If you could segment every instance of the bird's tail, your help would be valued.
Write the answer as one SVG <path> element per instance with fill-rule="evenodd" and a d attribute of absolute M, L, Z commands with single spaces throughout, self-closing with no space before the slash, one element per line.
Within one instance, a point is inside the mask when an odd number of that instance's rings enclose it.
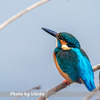
<path fill-rule="evenodd" d="M 89 91 L 92 91 L 96 88 L 94 83 L 94 79 L 90 78 L 85 77 L 87 78 L 83 79 L 85 78 L 82 79 L 86 87 Z"/>

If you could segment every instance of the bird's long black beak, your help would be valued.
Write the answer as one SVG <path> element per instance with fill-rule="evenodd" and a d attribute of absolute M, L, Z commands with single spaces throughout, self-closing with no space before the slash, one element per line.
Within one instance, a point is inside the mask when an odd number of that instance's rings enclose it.
<path fill-rule="evenodd" d="M 53 36 L 57 38 L 57 32 L 51 30 L 46 28 L 42 28 L 42 29 Z"/>

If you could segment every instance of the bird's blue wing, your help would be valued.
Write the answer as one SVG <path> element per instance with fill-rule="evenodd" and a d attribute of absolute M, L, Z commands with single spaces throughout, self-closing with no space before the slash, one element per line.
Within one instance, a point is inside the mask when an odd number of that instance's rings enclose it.
<path fill-rule="evenodd" d="M 75 49 L 77 48 L 73 49 L 76 53 L 78 57 L 78 61 L 77 66 L 78 77 L 82 79 L 85 85 L 89 91 L 93 91 L 91 90 L 95 89 L 94 80 L 94 75 L 93 70 L 88 57 L 84 51 L 85 50 L 79 49 Z"/>

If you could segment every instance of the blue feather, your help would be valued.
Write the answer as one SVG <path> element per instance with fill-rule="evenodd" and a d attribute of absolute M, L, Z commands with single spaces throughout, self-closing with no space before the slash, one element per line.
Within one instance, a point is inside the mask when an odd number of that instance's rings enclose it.
<path fill-rule="evenodd" d="M 76 48 L 73 48 L 73 49 L 77 55 L 78 57 L 78 62 L 77 67 L 78 77 L 82 79 L 85 85 L 89 91 L 91 91 L 95 89 L 96 88 L 94 84 L 94 75 L 92 67 L 90 63 L 90 62 L 86 56 L 84 56 L 80 49 Z"/>

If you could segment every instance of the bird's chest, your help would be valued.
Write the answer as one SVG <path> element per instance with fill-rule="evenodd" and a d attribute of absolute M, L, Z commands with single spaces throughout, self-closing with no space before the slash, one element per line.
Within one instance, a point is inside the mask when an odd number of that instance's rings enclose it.
<path fill-rule="evenodd" d="M 66 66 L 66 70 L 68 67 L 72 67 L 73 65 L 73 67 L 77 65 L 78 61 L 78 57 L 74 51 L 70 50 L 60 50 L 59 52 L 55 53 L 57 61 L 61 68 L 64 69 Z"/>
<path fill-rule="evenodd" d="M 76 59 L 77 57 L 72 53 L 74 52 L 60 50 L 60 51 L 57 52 L 53 54 L 54 60 L 57 68 L 60 74 L 66 79 L 70 82 L 72 82 L 72 79 L 68 76 L 71 74 L 69 73 L 75 72 L 76 73 L 76 71 L 77 70 L 73 67 L 76 66 L 76 62 L 77 64 Z M 74 70 L 75 69 L 76 70 L 74 71 Z M 73 73 L 73 74 L 74 74 L 75 73 Z"/>

